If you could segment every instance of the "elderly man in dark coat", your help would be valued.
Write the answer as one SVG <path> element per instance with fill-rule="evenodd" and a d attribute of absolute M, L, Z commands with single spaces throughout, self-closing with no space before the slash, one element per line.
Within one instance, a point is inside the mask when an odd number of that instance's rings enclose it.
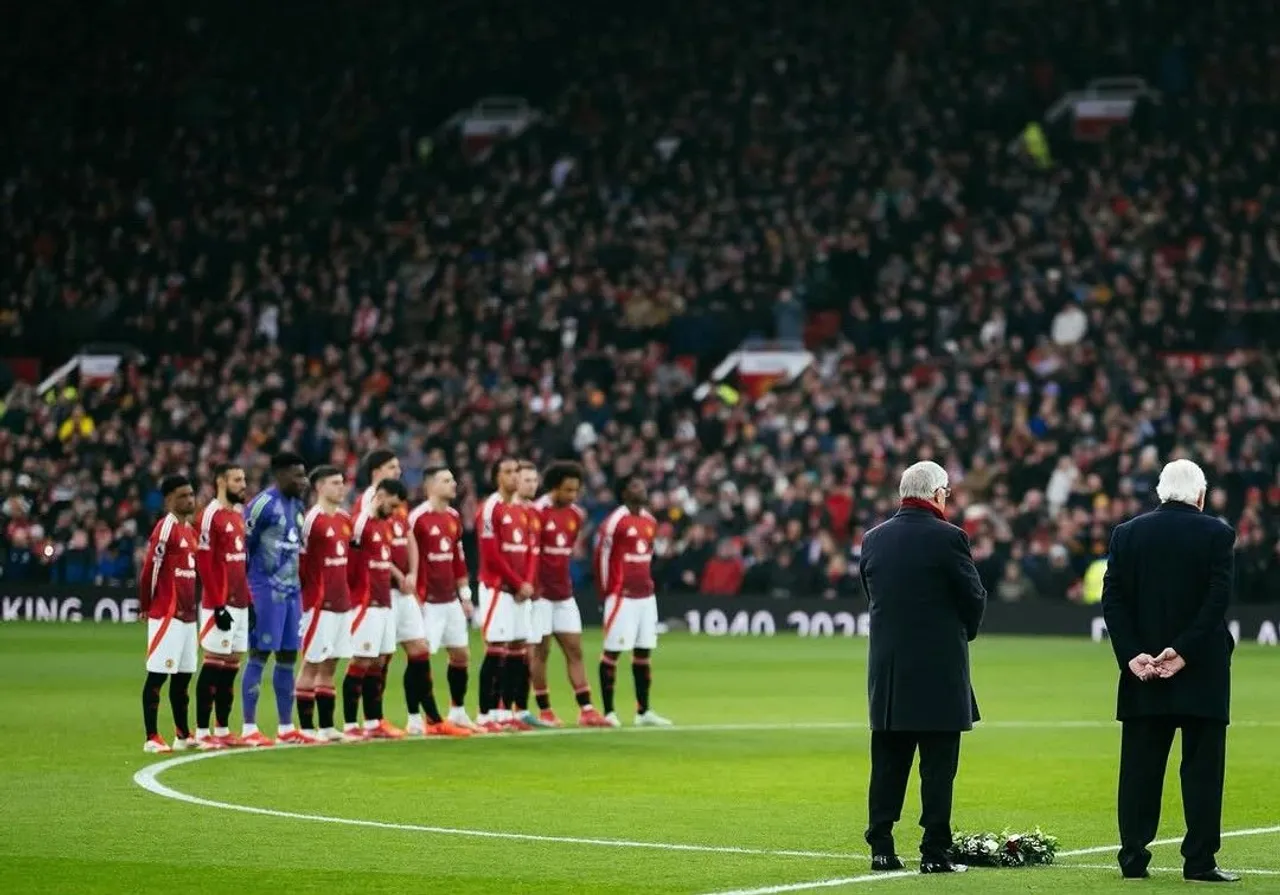
<path fill-rule="evenodd" d="M 1205 474 L 1195 463 L 1181 458 L 1165 466 L 1156 485 L 1161 506 L 1114 529 L 1103 587 L 1102 609 L 1120 671 L 1116 717 L 1122 724 L 1118 809 L 1121 847 L 1117 858 L 1126 878 L 1147 878 L 1151 853 L 1147 848 L 1157 833 L 1166 767 L 1175 732 L 1182 732 L 1181 785 L 1187 832 L 1182 845 L 1185 879 L 1206 882 L 1236 882 L 1240 877 L 1217 869 L 1215 857 L 1219 850 L 1230 695 L 1230 665 L 1235 643 L 1225 620 L 1232 589 L 1235 533 L 1227 524 L 1202 512 L 1206 490 Z"/>
<path fill-rule="evenodd" d="M 979 714 L 970 679 L 968 643 L 976 638 L 985 607 L 986 594 L 974 564 L 965 532 L 946 521 L 944 512 L 949 489 L 947 472 L 935 462 L 921 461 L 906 469 L 900 481 L 901 508 L 895 516 L 868 532 L 862 544 L 861 578 L 870 603 L 870 636 L 868 678 L 871 733 L 871 771 L 867 841 L 872 850 L 872 870 L 899 870 L 904 866 L 894 850 L 893 827 L 900 817 L 916 750 L 920 755 L 923 840 L 920 847 L 922 873 L 959 872 L 967 868 L 948 859 L 952 845 L 951 812 L 954 780 L 958 767 L 961 732 L 971 730 Z"/>

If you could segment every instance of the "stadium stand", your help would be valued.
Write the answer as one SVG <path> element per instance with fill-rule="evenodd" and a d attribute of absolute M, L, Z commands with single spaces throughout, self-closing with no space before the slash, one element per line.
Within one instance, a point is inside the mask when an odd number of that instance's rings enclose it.
<path fill-rule="evenodd" d="M 162 475 L 238 458 L 257 478 L 270 452 L 285 446 L 351 471 L 375 444 L 397 450 L 412 488 L 429 462 L 448 461 L 460 473 L 469 520 L 487 459 L 502 451 L 584 461 L 588 511 L 598 519 L 617 476 L 642 471 L 662 524 L 661 574 L 671 590 L 856 599 L 860 534 L 893 509 L 897 467 L 920 457 L 942 461 L 956 483 L 955 520 L 969 530 L 984 579 L 999 599 L 1085 599 L 1085 574 L 1105 554 L 1109 528 L 1154 501 L 1154 475 L 1171 455 L 1195 457 L 1213 483 L 1210 506 L 1239 529 L 1238 598 L 1258 602 L 1280 593 L 1277 346 L 1280 342 L 1278 198 L 1270 176 L 1280 84 L 1274 8 L 1258 3 L 1061 5 L 1045 20 L 1040 2 L 821 4 L 802 16 L 775 2 L 679 3 L 679 30 L 651 13 L 519 3 L 337 5 L 305 23 L 281 11 L 145 12 L 128 0 L 67 16 L 57 1 L 23 9 L 0 66 L 20 103 L 10 108 L 0 235 L 0 334 L 12 384 L 0 423 L 6 580 L 128 581 Z M 695 393 L 725 358 L 750 339 L 810 352 L 802 373 L 759 394 L 737 382 Z M 1140 78 L 1143 89 L 1067 105 L 1065 118 L 1044 118 L 1071 90 L 1108 75 Z M 52 73 L 26 65 L 58 40 L 67 65 Z M 79 355 L 89 359 L 42 390 L 32 384 Z M 451 53 L 437 56 L 431 36 L 447 27 Z M 1045 152 L 1024 129 L 1041 124 Z"/>

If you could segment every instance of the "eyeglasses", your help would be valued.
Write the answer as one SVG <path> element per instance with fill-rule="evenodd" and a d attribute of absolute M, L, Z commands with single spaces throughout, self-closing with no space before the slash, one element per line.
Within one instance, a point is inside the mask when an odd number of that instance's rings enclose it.
<path fill-rule="evenodd" d="M 939 489 L 944 493 L 944 497 L 950 498 L 952 494 L 952 490 L 950 486 L 943 486 Z"/>

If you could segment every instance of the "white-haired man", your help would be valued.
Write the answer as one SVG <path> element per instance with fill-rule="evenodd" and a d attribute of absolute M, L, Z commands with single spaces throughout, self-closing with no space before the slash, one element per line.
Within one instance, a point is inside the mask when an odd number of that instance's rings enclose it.
<path fill-rule="evenodd" d="M 868 682 L 871 735 L 871 772 L 866 839 L 872 850 L 872 870 L 901 870 L 903 865 L 894 848 L 893 825 L 899 821 L 915 753 L 919 750 L 923 833 L 920 868 L 922 873 L 949 873 L 968 869 L 950 861 L 952 799 L 962 731 L 969 731 L 980 716 L 970 681 L 968 643 L 976 638 L 987 600 L 964 531 L 946 522 L 945 509 L 950 490 L 947 471 L 932 461 L 921 461 L 907 468 L 900 479 L 901 508 L 895 516 L 868 532 L 863 541 L 860 574 L 871 607 Z"/>
<path fill-rule="evenodd" d="M 1116 717 L 1122 724 L 1118 801 L 1120 839 L 1119 864 L 1126 879 L 1148 877 L 1149 845 L 1157 833 L 1166 766 L 1175 731 L 1182 729 L 1181 785 L 1187 830 L 1182 846 L 1185 879 L 1210 882 L 1234 882 L 1239 877 L 1217 870 L 1224 779 L 1226 727 L 1229 722 L 1230 658 L 1235 644 L 1225 621 L 1233 580 L 1234 530 L 1221 521 L 1202 512 L 1207 488 L 1204 472 L 1191 460 L 1177 459 L 1164 466 L 1156 487 L 1160 508 L 1117 526 L 1112 535 L 1101 604 L 1120 671 Z"/>

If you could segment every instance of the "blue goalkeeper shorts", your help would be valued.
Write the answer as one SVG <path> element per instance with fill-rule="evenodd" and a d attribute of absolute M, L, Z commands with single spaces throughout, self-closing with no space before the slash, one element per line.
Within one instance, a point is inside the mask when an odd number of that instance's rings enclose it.
<path fill-rule="evenodd" d="M 273 652 L 278 650 L 297 651 L 301 644 L 301 596 L 272 594 L 260 598 L 255 594 L 253 601 L 255 616 L 254 625 L 250 632 L 249 643 L 252 650 Z"/>

